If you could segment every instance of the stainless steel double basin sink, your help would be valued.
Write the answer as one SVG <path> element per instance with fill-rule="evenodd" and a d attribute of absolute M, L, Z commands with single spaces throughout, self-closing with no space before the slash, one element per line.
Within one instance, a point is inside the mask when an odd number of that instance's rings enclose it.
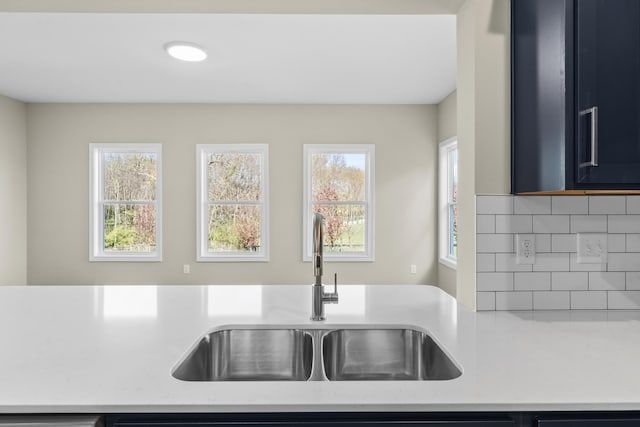
<path fill-rule="evenodd" d="M 200 339 L 174 369 L 172 375 L 179 380 L 192 381 L 350 381 L 447 380 L 456 378 L 462 374 L 457 365 L 427 333 L 416 329 L 387 327 L 381 328 L 342 328 L 338 329 L 276 328 L 264 328 L 241 326 L 213 331 Z"/>

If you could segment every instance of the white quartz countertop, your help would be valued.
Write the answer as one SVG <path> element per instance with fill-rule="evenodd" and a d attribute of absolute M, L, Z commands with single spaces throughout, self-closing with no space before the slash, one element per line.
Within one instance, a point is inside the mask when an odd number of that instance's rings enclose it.
<path fill-rule="evenodd" d="M 171 370 L 197 340 L 211 330 L 230 325 L 270 324 L 309 327 L 320 326 L 309 320 L 311 286 L 284 285 L 252 286 L 182 286 L 0 287 L 0 413 L 218 412 L 331 411 L 501 411 L 566 410 L 640 410 L 640 313 L 628 311 L 488 312 L 473 313 L 437 288 L 429 286 L 395 285 L 341 286 L 340 304 L 327 306 L 327 320 L 319 324 L 328 328 L 359 324 L 411 326 L 425 330 L 442 345 L 464 372 L 459 378 L 450 381 L 238 382 L 184 382 L 171 377 Z"/>

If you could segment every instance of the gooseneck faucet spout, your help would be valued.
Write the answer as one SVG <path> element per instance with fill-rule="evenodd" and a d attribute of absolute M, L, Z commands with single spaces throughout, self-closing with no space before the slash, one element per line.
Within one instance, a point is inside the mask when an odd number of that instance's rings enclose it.
<path fill-rule="evenodd" d="M 313 220 L 313 259 L 315 282 L 315 286 L 322 286 L 323 264 L 323 216 L 319 213 L 315 213 Z"/>
<path fill-rule="evenodd" d="M 325 313 L 324 304 L 329 303 L 338 303 L 337 282 L 337 273 L 334 277 L 334 292 L 324 292 L 324 285 L 322 284 L 323 266 L 323 216 L 317 212 L 313 218 L 313 251 L 312 258 L 315 282 L 312 288 L 312 313 L 311 320 L 318 321 L 325 320 Z"/>

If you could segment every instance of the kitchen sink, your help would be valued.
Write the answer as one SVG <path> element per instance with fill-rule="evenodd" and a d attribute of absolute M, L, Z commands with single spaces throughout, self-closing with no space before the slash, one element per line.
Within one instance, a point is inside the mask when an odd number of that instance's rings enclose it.
<path fill-rule="evenodd" d="M 300 329 L 226 329 L 210 333 L 203 337 L 172 373 L 175 378 L 186 381 L 306 381 L 310 377 L 313 359 L 312 339 L 310 334 Z"/>
<path fill-rule="evenodd" d="M 323 357 L 325 374 L 330 381 L 364 380 L 447 380 L 459 377 L 462 373 L 430 336 L 423 332 L 412 329 L 342 329 L 329 332 L 323 337 Z"/>
<path fill-rule="evenodd" d="M 410 328 L 383 327 L 377 328 L 359 328 L 355 327 L 327 329 L 317 328 L 266 328 L 239 326 L 211 332 L 199 340 L 172 372 L 175 378 L 185 381 L 347 381 L 451 380 L 460 376 L 461 371 L 436 342 L 425 332 Z"/>

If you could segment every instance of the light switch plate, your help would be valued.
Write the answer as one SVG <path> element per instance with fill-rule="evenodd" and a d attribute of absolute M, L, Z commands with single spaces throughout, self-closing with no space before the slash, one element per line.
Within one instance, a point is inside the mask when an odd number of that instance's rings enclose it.
<path fill-rule="evenodd" d="M 516 237 L 517 252 L 516 255 L 516 264 L 535 264 L 535 255 L 536 251 L 535 244 L 535 234 L 517 234 Z"/>
<path fill-rule="evenodd" d="M 577 264 L 602 264 L 607 262 L 608 250 L 607 243 L 608 237 L 606 233 L 578 233 L 577 238 Z"/>

